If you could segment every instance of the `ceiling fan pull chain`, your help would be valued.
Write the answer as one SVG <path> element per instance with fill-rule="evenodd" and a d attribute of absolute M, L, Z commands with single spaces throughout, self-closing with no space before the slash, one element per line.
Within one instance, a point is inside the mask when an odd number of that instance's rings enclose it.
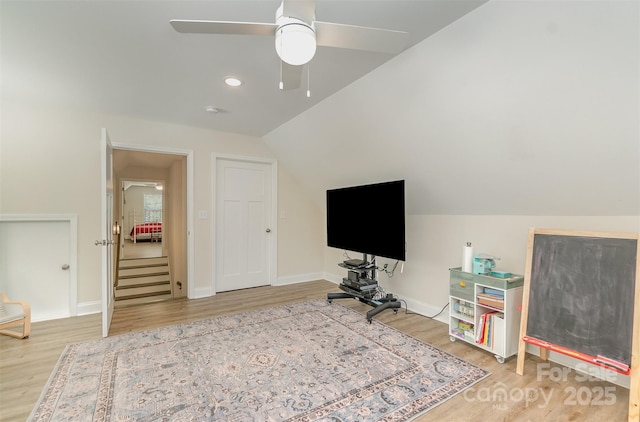
<path fill-rule="evenodd" d="M 283 76 L 283 71 L 282 66 L 283 68 L 282 62 L 280 59 L 280 74 L 279 89 L 282 91 L 284 89 Z"/>
<path fill-rule="evenodd" d="M 307 76 L 308 88 L 306 94 L 307 98 L 310 98 L 311 94 L 310 89 L 310 64 L 308 64 L 307 67 Z"/>

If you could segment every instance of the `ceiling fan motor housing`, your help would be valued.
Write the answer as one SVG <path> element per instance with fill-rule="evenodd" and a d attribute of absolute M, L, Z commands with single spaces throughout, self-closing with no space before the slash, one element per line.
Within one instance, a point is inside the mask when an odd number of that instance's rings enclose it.
<path fill-rule="evenodd" d="M 287 90 L 299 88 L 303 68 L 315 55 L 317 46 L 376 52 L 390 54 L 397 54 L 405 48 L 410 36 L 407 32 L 319 21 L 315 19 L 315 0 L 283 0 L 275 13 L 275 23 L 189 20 L 171 20 L 170 22 L 176 31 L 184 33 L 265 36 L 274 36 L 276 52 L 281 60 L 280 67 L 280 75 L 281 89 Z"/>
<path fill-rule="evenodd" d="M 283 16 L 278 16 L 276 23 L 278 26 L 275 32 L 275 45 L 276 51 L 281 60 L 291 65 L 303 65 L 309 62 L 315 54 L 316 50 L 316 36 L 313 24 L 309 24 L 299 19 Z"/>

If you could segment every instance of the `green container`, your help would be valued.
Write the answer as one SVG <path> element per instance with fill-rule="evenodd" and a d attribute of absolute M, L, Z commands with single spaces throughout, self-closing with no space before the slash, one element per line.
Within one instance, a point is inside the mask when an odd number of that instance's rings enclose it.
<path fill-rule="evenodd" d="M 475 283 L 481 284 L 485 286 L 506 290 L 523 286 L 525 278 L 521 275 L 513 274 L 508 278 L 500 278 L 491 276 L 468 273 L 461 270 L 461 267 L 450 269 L 450 289 L 451 295 L 465 299 L 469 297 L 473 300 L 473 291 Z M 458 296 L 458 293 L 466 295 L 464 296 Z"/>

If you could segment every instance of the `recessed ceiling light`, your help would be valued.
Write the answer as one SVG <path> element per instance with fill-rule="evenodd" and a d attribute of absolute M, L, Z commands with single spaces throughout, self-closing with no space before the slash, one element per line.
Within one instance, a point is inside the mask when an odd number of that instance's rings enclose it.
<path fill-rule="evenodd" d="M 225 79 L 225 83 L 230 86 L 237 87 L 235 86 L 239 86 L 243 83 L 240 80 L 234 77 L 226 77 Z"/>
<path fill-rule="evenodd" d="M 204 110 L 210 113 L 218 113 L 219 111 L 219 109 L 213 106 L 206 106 Z"/>

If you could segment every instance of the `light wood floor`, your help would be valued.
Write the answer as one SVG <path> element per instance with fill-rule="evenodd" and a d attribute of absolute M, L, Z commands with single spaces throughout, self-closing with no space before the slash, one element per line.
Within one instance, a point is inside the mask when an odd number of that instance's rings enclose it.
<path fill-rule="evenodd" d="M 543 363 L 537 358 L 530 356 L 526 360 L 524 377 L 515 373 L 516 358 L 511 358 L 501 365 L 491 354 L 460 341 L 450 343 L 446 324 L 408 312 L 403 308 L 397 315 L 389 310 L 377 315 L 376 319 L 488 370 L 493 374 L 462 394 L 457 395 L 416 420 L 421 421 L 492 421 L 627 421 L 628 390 L 606 382 L 586 380 L 572 371 L 561 374 L 563 368 L 554 364 Z M 28 416 L 66 344 L 101 338 L 100 314 L 33 323 L 30 339 L 21 340 L 0 336 L 0 421 L 24 421 Z M 184 322 L 315 298 L 326 298 L 326 293 L 339 291 L 335 285 L 326 281 L 317 281 L 281 287 L 265 287 L 222 293 L 210 298 L 191 300 L 183 299 L 115 310 L 109 335 L 114 335 Z M 351 298 L 335 301 L 365 314 L 369 307 Z"/>
<path fill-rule="evenodd" d="M 143 258 L 162 257 L 162 242 L 158 242 L 142 241 L 134 243 L 132 240 L 124 240 L 124 244 L 121 253 L 121 259 Z"/>

